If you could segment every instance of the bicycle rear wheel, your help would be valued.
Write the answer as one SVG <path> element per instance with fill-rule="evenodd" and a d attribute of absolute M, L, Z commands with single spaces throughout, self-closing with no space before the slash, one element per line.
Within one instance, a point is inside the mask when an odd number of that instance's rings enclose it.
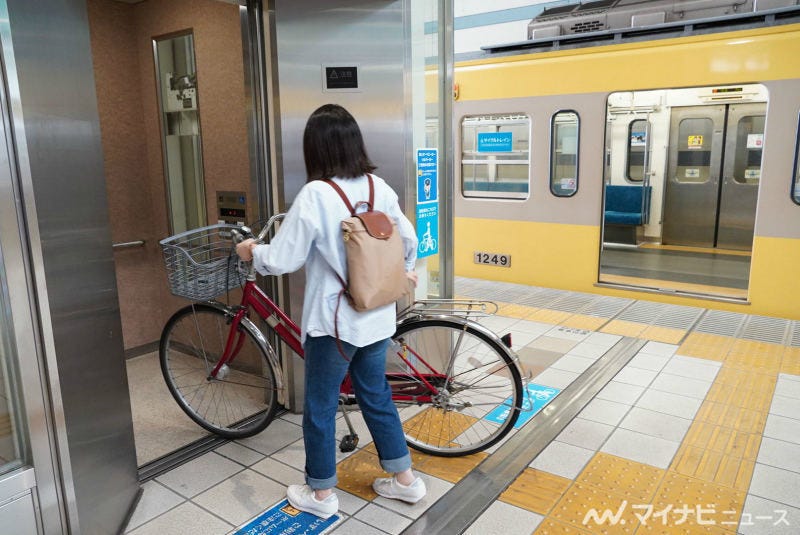
<path fill-rule="evenodd" d="M 496 443 L 509 433 L 518 418 L 523 399 L 522 381 L 518 367 L 498 340 L 479 325 L 454 319 L 422 319 L 402 323 L 393 338 L 387 357 L 387 374 L 409 446 L 420 451 L 437 456 L 461 456 L 481 451 Z"/>
<path fill-rule="evenodd" d="M 233 439 L 251 436 L 266 428 L 274 416 L 277 405 L 277 395 L 273 371 L 249 324 L 239 323 L 232 346 L 237 349 L 234 358 L 220 368 L 216 378 L 210 378 L 211 373 L 222 356 L 231 329 L 232 311 L 205 304 L 194 304 L 181 309 L 172 316 L 164 328 L 160 343 L 160 362 L 163 375 L 170 392 L 187 415 L 205 429 L 223 437 Z"/>

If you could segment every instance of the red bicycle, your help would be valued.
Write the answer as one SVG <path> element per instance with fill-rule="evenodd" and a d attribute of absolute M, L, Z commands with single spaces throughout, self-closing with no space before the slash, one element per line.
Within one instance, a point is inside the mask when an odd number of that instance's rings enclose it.
<path fill-rule="evenodd" d="M 176 312 L 165 325 L 160 342 L 160 365 L 169 390 L 186 414 L 205 429 L 230 440 L 251 436 L 267 428 L 284 399 L 286 386 L 281 360 L 260 326 L 264 326 L 302 358 L 299 327 L 256 283 L 256 272 L 251 263 L 242 263 L 234 253 L 234 242 L 252 235 L 246 227 L 221 224 L 185 232 L 161 241 L 172 293 L 196 301 Z M 523 382 L 517 357 L 498 336 L 472 319 L 476 313 L 486 315 L 493 303 L 469 301 L 420 300 L 398 314 L 397 329 L 387 353 L 387 374 L 409 446 L 439 457 L 465 455 L 486 449 L 500 440 L 513 428 L 523 404 Z M 358 441 L 345 408 L 358 402 L 350 378 L 346 377 L 340 388 L 340 401 L 350 432 L 340 443 L 341 451 L 353 451 Z M 243 289 L 239 305 L 229 306 L 213 298 L 237 288 Z M 256 239 L 261 243 L 283 214 L 272 216 Z"/>

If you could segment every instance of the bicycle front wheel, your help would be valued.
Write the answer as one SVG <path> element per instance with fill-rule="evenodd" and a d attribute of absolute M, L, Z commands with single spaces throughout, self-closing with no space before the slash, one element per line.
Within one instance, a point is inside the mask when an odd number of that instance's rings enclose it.
<path fill-rule="evenodd" d="M 429 454 L 446 457 L 465 455 L 481 451 L 495 444 L 510 432 L 519 415 L 523 398 L 521 375 L 516 364 L 498 340 L 478 325 L 453 319 L 422 319 L 401 324 L 393 338 L 387 357 L 387 374 L 409 446 Z"/>
<path fill-rule="evenodd" d="M 194 304 L 177 311 L 166 324 L 160 342 L 160 362 L 163 375 L 170 392 L 187 415 L 205 429 L 223 437 L 233 439 L 251 436 L 263 430 L 273 418 L 277 405 L 277 394 L 273 371 L 265 354 L 248 324 L 240 323 L 235 333 L 230 331 L 233 314 L 230 310 L 205 304 Z M 211 377 L 213 370 L 223 355 L 230 334 L 233 358 L 222 366 L 215 377 Z"/>

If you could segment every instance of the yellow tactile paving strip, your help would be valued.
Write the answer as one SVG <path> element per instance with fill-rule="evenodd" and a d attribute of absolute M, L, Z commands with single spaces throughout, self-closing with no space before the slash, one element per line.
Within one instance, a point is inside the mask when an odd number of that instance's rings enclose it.
<path fill-rule="evenodd" d="M 710 334 L 691 332 L 686 338 L 678 351 L 682 355 L 708 359 L 710 360 L 723 361 L 727 354 L 736 339 L 730 337 Z"/>
<path fill-rule="evenodd" d="M 680 344 L 677 354 L 722 362 L 722 366 L 669 468 L 665 470 L 600 452 L 596 453 L 574 481 L 529 467 L 500 497 L 502 501 L 546 516 L 534 533 L 538 535 L 585 535 L 591 533 L 692 534 L 728 535 L 735 533 L 752 475 L 778 373 L 800 374 L 800 349 L 766 343 L 660 327 L 628 321 L 613 320 L 501 302 L 499 315 L 669 343 Z M 375 478 L 387 476 L 380 468 L 375 447 L 371 444 L 338 464 L 339 487 L 368 501 L 377 497 L 370 485 Z M 453 458 L 433 457 L 411 450 L 415 470 L 456 484 L 487 457 L 485 453 Z M 613 513 L 621 512 L 620 522 L 615 525 L 582 522 L 591 508 L 599 512 L 607 508 Z M 422 413 L 406 424 L 428 433 L 431 428 L 442 428 L 442 422 Z M 450 420 L 440 438 L 449 441 L 470 425 L 470 421 Z M 702 522 L 698 523 L 698 506 Z"/>
<path fill-rule="evenodd" d="M 501 501 L 527 509 L 542 515 L 547 515 L 572 483 L 569 479 L 535 469 L 527 468 L 500 497 Z"/>
<path fill-rule="evenodd" d="M 539 309 L 523 305 L 508 303 L 498 303 L 499 309 L 496 315 L 502 316 L 523 319 L 527 318 Z"/>
<path fill-rule="evenodd" d="M 374 443 L 370 443 L 361 450 L 348 457 L 337 465 L 337 474 L 339 481 L 337 487 L 365 500 L 370 501 L 378 496 L 372 489 L 372 482 L 379 477 L 390 477 L 380 467 L 379 459 Z M 410 449 L 413 466 L 415 470 L 456 484 L 486 458 L 489 454 L 481 453 L 459 457 L 435 457 Z"/>
<path fill-rule="evenodd" d="M 595 331 L 600 328 L 609 321 L 607 318 L 602 318 L 578 314 L 576 314 L 562 321 L 560 325 L 567 327 L 593 331 Z"/>
<path fill-rule="evenodd" d="M 670 466 L 665 470 L 597 452 L 574 481 L 566 486 L 564 478 L 547 479 L 541 471 L 527 469 L 499 499 L 503 501 L 546 516 L 535 532 L 539 535 L 550 534 L 621 533 L 657 534 L 700 533 L 718 535 L 735 534 L 752 476 L 778 373 L 800 373 L 800 349 L 779 345 L 715 335 L 660 328 L 632 322 L 613 320 L 600 327 L 601 332 L 678 343 L 683 340 L 677 354 L 722 362 L 721 368 Z M 599 512 L 607 509 L 622 516 L 617 524 L 582 523 L 591 508 Z M 576 315 L 562 325 L 582 320 Z"/>
<path fill-rule="evenodd" d="M 426 443 L 433 444 L 433 440 L 438 438 L 438 445 L 446 445 L 477 422 L 477 418 L 453 411 L 446 412 L 438 409 L 429 408 L 402 423 L 406 435 L 418 438 L 423 437 Z"/>
<path fill-rule="evenodd" d="M 787 347 L 782 358 L 781 369 L 781 373 L 800 375 L 800 347 Z"/>
<path fill-rule="evenodd" d="M 641 323 L 621 320 L 612 320 L 602 327 L 599 331 L 605 333 L 650 340 L 663 343 L 678 344 L 686 335 L 687 330 L 655 326 Z"/>

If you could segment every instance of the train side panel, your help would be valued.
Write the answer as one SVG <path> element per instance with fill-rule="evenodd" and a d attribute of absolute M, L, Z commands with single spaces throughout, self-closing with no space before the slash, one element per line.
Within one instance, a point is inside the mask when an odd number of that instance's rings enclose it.
<path fill-rule="evenodd" d="M 604 47 L 506 57 L 457 65 L 455 78 L 461 95 L 454 108 L 455 154 L 460 157 L 461 118 L 485 114 L 522 113 L 531 117 L 530 168 L 530 195 L 524 200 L 466 198 L 461 193 L 460 165 L 456 165 L 455 258 L 457 275 L 735 311 L 744 313 L 800 319 L 800 208 L 789 197 L 800 104 L 800 61 L 800 24 L 778 27 Z M 606 105 L 609 94 L 621 91 L 744 84 L 763 83 L 769 94 L 759 195 L 747 302 L 723 301 L 658 293 L 645 293 L 598 285 L 599 257 L 601 247 L 603 180 L 605 160 Z M 550 118 L 557 110 L 575 109 L 580 116 L 579 191 L 572 197 L 554 197 L 549 189 Z M 475 264 L 474 252 L 511 254 L 511 267 Z M 658 208 L 650 226 L 659 229 Z"/>

